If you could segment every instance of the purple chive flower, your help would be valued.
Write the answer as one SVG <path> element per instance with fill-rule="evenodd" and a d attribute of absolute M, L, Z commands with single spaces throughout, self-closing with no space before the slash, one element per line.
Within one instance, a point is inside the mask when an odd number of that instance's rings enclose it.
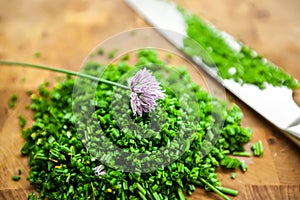
<path fill-rule="evenodd" d="M 106 173 L 104 169 L 104 166 L 100 164 L 100 165 L 94 168 L 93 169 L 96 175 L 101 176 L 102 176 Z"/>
<path fill-rule="evenodd" d="M 157 105 L 156 100 L 164 98 L 164 94 L 158 82 L 154 76 L 152 75 L 150 71 L 145 68 L 141 70 L 140 70 L 132 77 L 128 79 L 128 87 L 129 87 L 131 91 L 130 100 L 132 110 L 134 114 L 135 115 L 142 116 L 143 113 L 146 113 L 154 110 L 156 106 Z"/>

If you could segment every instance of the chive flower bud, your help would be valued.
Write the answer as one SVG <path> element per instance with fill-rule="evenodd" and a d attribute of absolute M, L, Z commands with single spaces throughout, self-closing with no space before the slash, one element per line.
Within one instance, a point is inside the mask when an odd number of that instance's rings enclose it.
<path fill-rule="evenodd" d="M 140 70 L 132 77 L 128 79 L 128 87 L 129 87 L 131 91 L 130 100 L 131 107 L 134 114 L 135 115 L 142 116 L 143 113 L 147 113 L 153 111 L 157 105 L 156 101 L 159 99 L 163 99 L 164 98 L 164 94 L 160 86 L 159 87 L 159 83 L 156 79 L 151 73 L 150 71 L 145 68 L 141 70 Z"/>

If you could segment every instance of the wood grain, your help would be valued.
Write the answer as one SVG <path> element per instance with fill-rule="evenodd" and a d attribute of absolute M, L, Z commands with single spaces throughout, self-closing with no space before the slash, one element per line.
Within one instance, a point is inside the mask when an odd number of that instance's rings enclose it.
<path fill-rule="evenodd" d="M 249 200 L 255 199 L 260 200 L 258 199 L 264 200 L 262 199 L 277 200 L 279 199 L 284 200 L 298 200 L 300 197 L 300 186 L 298 185 L 246 185 L 246 195 Z"/>
<path fill-rule="evenodd" d="M 81 64 L 90 51 L 99 43 L 111 36 L 130 29 L 149 26 L 121 0 L 84 0 L 46 1 L 30 0 L 26 1 L 18 0 L 0 1 L 0 59 L 30 62 L 78 71 Z M 179 4 L 240 39 L 294 76 L 300 81 L 299 57 L 300 53 L 300 0 L 287 0 L 283 3 L 279 0 L 263 0 L 259 1 L 251 0 L 206 0 L 174 0 Z M 253 131 L 253 137 L 247 148 L 254 142 L 262 139 L 266 153 L 260 158 L 255 157 L 245 159 L 249 167 L 246 173 L 238 172 L 235 181 L 230 178 L 231 170 L 218 170 L 219 177 L 224 186 L 239 190 L 239 195 L 232 199 L 299 199 L 300 167 L 299 148 L 288 139 L 284 135 L 256 113 L 233 96 L 228 93 L 227 98 L 240 106 L 244 114 L 242 125 L 251 127 Z M 0 193 L 0 199 L 26 199 L 27 194 L 33 189 L 26 180 L 29 170 L 27 163 L 27 158 L 20 155 L 20 150 L 24 142 L 18 126 L 18 115 L 22 113 L 29 121 L 30 126 L 31 113 L 24 108 L 30 102 L 30 98 L 25 93 L 29 90 L 36 91 L 39 84 L 48 79 L 53 86 L 58 74 L 39 70 L 1 66 L 0 71 Z M 214 193 L 210 193 L 198 188 L 190 199 L 220 199 Z M 15 109 L 8 109 L 8 101 L 11 95 L 19 94 Z M 17 173 L 18 169 L 22 169 L 23 173 L 19 182 L 12 181 L 11 176 Z M 35 52 L 40 52 L 41 56 L 37 59 L 34 55 Z"/>

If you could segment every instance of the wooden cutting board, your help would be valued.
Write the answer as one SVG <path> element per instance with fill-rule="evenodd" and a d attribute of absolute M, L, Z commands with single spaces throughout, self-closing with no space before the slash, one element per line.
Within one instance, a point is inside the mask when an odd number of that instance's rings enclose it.
<path fill-rule="evenodd" d="M 29 62 L 75 70 L 78 71 L 83 60 L 96 45 L 111 36 L 130 29 L 148 26 L 145 22 L 120 0 L 67 0 L 63 1 L 11 0 L 9 1 L 0 1 L 0 59 Z M 192 0 L 188 1 L 176 0 L 180 5 L 213 23 L 218 27 L 234 35 L 300 80 L 300 68 L 298 63 L 300 52 L 300 0 L 287 0 L 283 3 L 279 0 L 263 0 L 259 1 L 247 0 L 243 1 L 237 0 Z M 234 181 L 230 177 L 232 170 L 219 170 L 219 177 L 224 186 L 239 190 L 240 194 L 232 199 L 300 199 L 300 160 L 299 149 L 275 128 L 249 108 L 230 94 L 226 97 L 240 106 L 244 113 L 243 126 L 250 126 L 253 130 L 253 137 L 247 148 L 254 142 L 262 139 L 265 150 L 264 157 L 246 159 L 249 166 L 247 173 L 237 172 L 237 177 Z M 26 180 L 28 173 L 27 158 L 21 156 L 20 149 L 24 143 L 18 124 L 18 115 L 22 114 L 28 119 L 30 124 L 31 113 L 23 108 L 31 102 L 25 93 L 29 90 L 35 91 L 40 84 L 47 80 L 54 84 L 57 74 L 38 70 L 0 66 L 0 199 L 27 199 L 27 194 L 33 189 Z M 205 192 L 198 188 L 190 199 L 219 199 L 215 194 Z M 19 94 L 15 109 L 8 109 L 8 101 L 13 93 Z M 17 174 L 18 169 L 22 169 L 21 180 L 17 182 L 11 181 L 11 176 Z M 34 55 L 36 51 L 41 53 L 39 59 Z"/>

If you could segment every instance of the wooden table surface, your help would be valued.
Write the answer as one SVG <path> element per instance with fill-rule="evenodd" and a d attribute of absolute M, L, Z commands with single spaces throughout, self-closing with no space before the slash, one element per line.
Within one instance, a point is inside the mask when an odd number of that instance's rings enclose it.
<path fill-rule="evenodd" d="M 7 1 L 1 0 L 0 5 L 0 59 L 28 62 L 76 70 L 88 53 L 99 43 L 115 34 L 135 28 L 149 26 L 121 0 L 54 0 L 50 1 L 28 0 L 11 0 Z M 256 50 L 300 80 L 299 58 L 300 54 L 300 0 L 243 0 L 188 0 L 190 1 L 176 0 L 181 6 L 210 21 L 221 29 L 226 31 Z M 262 139 L 266 154 L 260 158 L 251 158 L 247 160 L 249 167 L 246 173 L 238 173 L 235 180 L 230 179 L 231 171 L 219 170 L 219 176 L 223 185 L 231 188 L 238 189 L 240 193 L 235 199 L 300 199 L 300 163 L 299 148 L 289 140 L 279 131 L 233 96 L 227 94 L 229 99 L 236 103 L 242 108 L 244 115 L 242 125 L 251 127 L 253 131 L 252 142 Z M 18 115 L 23 114 L 28 120 L 32 115 L 23 108 L 30 103 L 30 99 L 24 94 L 28 90 L 36 90 L 39 84 L 47 80 L 53 83 L 57 74 L 40 70 L 0 66 L 0 199 L 26 199 L 27 193 L 33 189 L 26 180 L 28 173 L 27 158 L 20 155 L 20 148 L 24 142 L 18 124 Z M 191 199 L 214 199 L 219 198 L 214 194 L 205 192 L 201 189 L 197 189 Z M 8 101 L 13 93 L 17 93 L 19 98 L 14 109 L 8 109 Z M 11 181 L 11 176 L 16 174 L 18 169 L 23 169 L 20 182 Z M 37 59 L 34 55 L 35 52 L 40 52 L 41 56 Z"/>

